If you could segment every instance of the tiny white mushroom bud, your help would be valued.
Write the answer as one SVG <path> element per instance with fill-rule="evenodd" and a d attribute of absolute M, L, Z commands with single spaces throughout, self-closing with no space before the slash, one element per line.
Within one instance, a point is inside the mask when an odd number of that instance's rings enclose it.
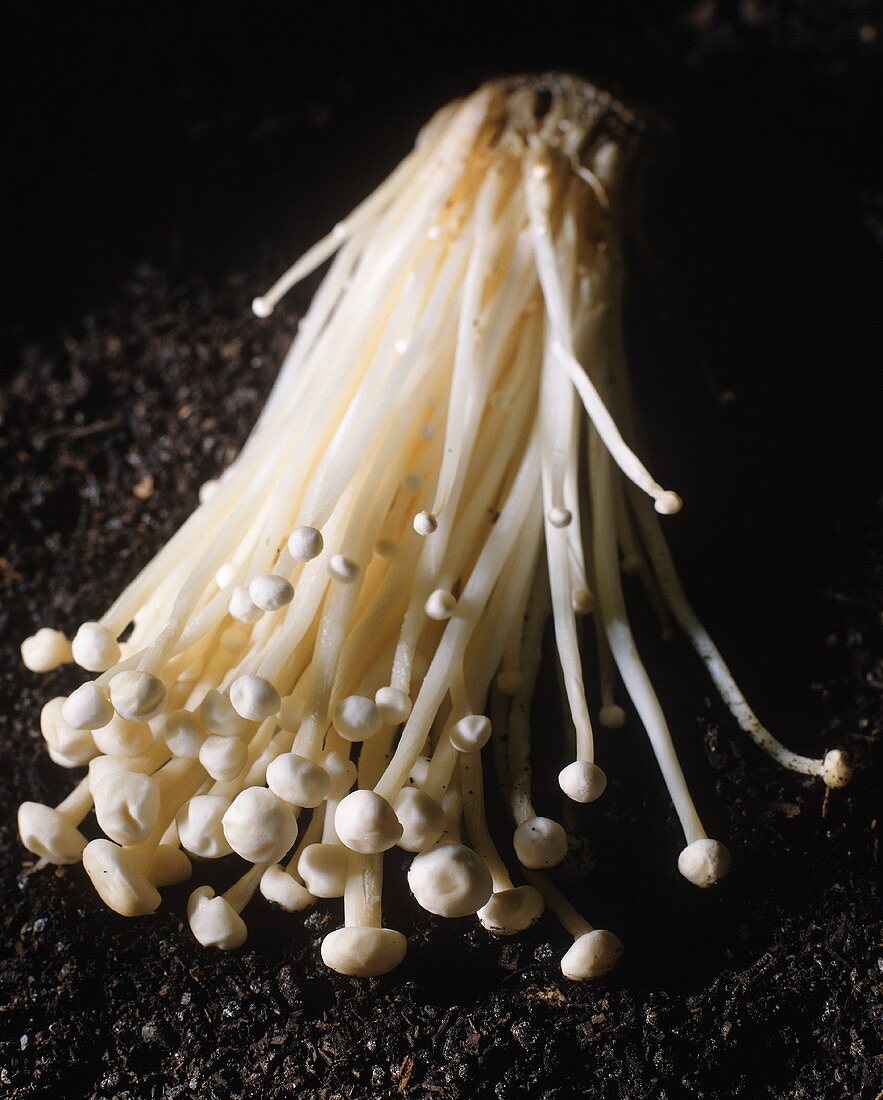
<path fill-rule="evenodd" d="M 252 311 L 254 315 L 259 318 L 264 319 L 272 315 L 274 308 L 273 304 L 263 297 L 260 296 L 253 299 L 252 304 Z"/>
<path fill-rule="evenodd" d="M 424 756 L 420 756 L 415 761 L 408 775 L 408 785 L 416 787 L 424 787 L 428 778 L 431 765 L 431 759 Z"/>
<path fill-rule="evenodd" d="M 490 739 L 492 731 L 491 722 L 485 715 L 471 714 L 465 716 L 454 723 L 449 732 L 449 738 L 454 748 L 459 752 L 466 753 L 480 750 L 487 744 Z"/>
<path fill-rule="evenodd" d="M 448 843 L 417 855 L 408 871 L 408 885 L 418 903 L 429 912 L 446 917 L 460 917 L 474 914 L 488 902 L 493 891 L 493 879 L 483 860 L 475 851 L 459 843 Z"/>
<path fill-rule="evenodd" d="M 678 513 L 682 508 L 683 502 L 677 493 L 669 490 L 662 493 L 654 502 L 654 507 L 657 513 L 664 515 L 672 515 Z"/>
<path fill-rule="evenodd" d="M 197 941 L 204 947 L 216 947 L 222 950 L 233 950 L 241 946 L 247 938 L 247 928 L 242 918 L 223 896 L 216 896 L 214 890 L 207 886 L 197 888 L 191 893 L 187 907 L 188 923 Z"/>
<path fill-rule="evenodd" d="M 238 713 L 229 697 L 216 690 L 212 689 L 207 692 L 200 705 L 198 713 L 200 721 L 208 733 L 223 737 L 238 737 L 248 729 L 248 720 Z"/>
<path fill-rule="evenodd" d="M 47 673 L 70 661 L 72 656 L 71 644 L 63 633 L 55 629 L 44 627 L 21 643 L 21 654 L 23 662 L 29 670 L 38 673 Z"/>
<path fill-rule="evenodd" d="M 153 742 L 152 732 L 147 723 L 130 721 L 115 714 L 110 722 L 92 733 L 93 740 L 100 752 L 109 756 L 131 757 L 141 755 L 149 749 Z"/>
<path fill-rule="evenodd" d="M 225 782 L 235 779 L 244 768 L 248 757 L 247 747 L 239 738 L 216 735 L 209 735 L 199 750 L 199 761 L 209 775 L 217 781 Z"/>
<path fill-rule="evenodd" d="M 267 767 L 266 778 L 269 789 L 285 802 L 300 807 L 313 808 L 319 805 L 328 797 L 331 781 L 329 774 L 322 766 L 302 756 L 290 752 L 278 755 Z"/>
<path fill-rule="evenodd" d="M 163 714 L 152 720 L 151 726 L 164 741 L 174 756 L 182 758 L 198 759 L 200 750 L 206 739 L 206 733 L 196 716 L 188 710 L 179 709 L 167 714 Z"/>
<path fill-rule="evenodd" d="M 103 672 L 115 665 L 120 659 L 120 648 L 115 637 L 105 626 L 97 622 L 86 622 L 80 626 L 73 639 L 71 646 L 71 651 L 74 661 L 83 669 L 94 672 Z"/>
<path fill-rule="evenodd" d="M 177 885 L 188 880 L 192 874 L 192 863 L 181 849 L 168 844 L 159 844 L 148 866 L 147 877 L 156 888 Z"/>
<path fill-rule="evenodd" d="M 237 795 L 222 819 L 224 834 L 232 849 L 243 858 L 255 864 L 278 862 L 293 845 L 297 836 L 297 820 L 290 807 L 267 788 L 254 786 L 245 789 Z"/>
<path fill-rule="evenodd" d="M 99 751 L 94 739 L 94 732 L 87 729 L 76 729 L 64 719 L 63 710 L 66 701 L 64 697 L 55 697 L 44 705 L 41 711 L 40 724 L 42 734 L 54 759 L 61 757 L 72 762 L 68 766 L 77 766 L 88 763 Z"/>
<path fill-rule="evenodd" d="M 94 730 L 107 724 L 113 718 L 114 710 L 111 704 L 100 692 L 94 680 L 81 685 L 71 693 L 62 706 L 62 716 L 67 724 L 77 730 Z"/>
<path fill-rule="evenodd" d="M 145 915 L 155 910 L 161 902 L 161 896 L 147 876 L 137 853 L 131 849 L 123 848 L 107 839 L 97 839 L 89 842 L 83 852 L 83 865 L 98 894 L 107 906 L 121 915 L 129 917 Z"/>
<path fill-rule="evenodd" d="M 232 563 L 226 562 L 215 572 L 215 583 L 219 589 L 225 589 L 232 581 L 236 574 L 236 568 Z"/>
<path fill-rule="evenodd" d="M 279 726 L 288 732 L 297 733 L 302 723 L 304 707 L 302 700 L 293 695 L 289 695 L 282 698 L 278 718 Z"/>
<path fill-rule="evenodd" d="M 330 787 L 328 797 L 335 800 L 339 800 L 351 789 L 356 778 L 357 772 L 355 764 L 348 758 L 336 752 L 331 752 L 324 758 L 324 766 L 330 777 Z"/>
<path fill-rule="evenodd" d="M 599 714 L 599 719 L 600 723 L 604 728 L 611 729 L 615 729 L 622 728 L 625 724 L 627 716 L 625 711 L 621 706 L 614 704 L 601 707 Z"/>
<path fill-rule="evenodd" d="M 488 902 L 477 911 L 477 915 L 484 928 L 495 935 L 513 935 L 529 928 L 540 918 L 545 906 L 544 900 L 540 892 L 530 886 L 520 886 L 494 892 Z"/>
<path fill-rule="evenodd" d="M 344 797 L 337 806 L 334 823 L 337 834 L 343 844 L 352 850 L 364 854 L 377 854 L 392 848 L 402 836 L 402 826 L 389 802 L 372 790 L 356 790 Z"/>
<path fill-rule="evenodd" d="M 198 497 L 200 505 L 206 503 L 214 497 L 220 485 L 219 479 L 209 479 L 200 486 L 198 493 Z"/>
<path fill-rule="evenodd" d="M 315 902 L 316 898 L 308 890 L 278 863 L 269 866 L 262 875 L 259 886 L 260 892 L 267 901 L 278 905 L 288 912 L 302 911 Z"/>
<path fill-rule="evenodd" d="M 426 601 L 424 610 L 427 616 L 435 621 L 445 621 L 451 618 L 457 607 L 457 601 L 451 593 L 443 589 L 437 589 L 430 595 Z"/>
<path fill-rule="evenodd" d="M 297 870 L 308 891 L 315 897 L 330 899 L 344 896 L 348 871 L 348 854 L 346 849 L 337 844 L 322 843 L 305 846 L 298 859 Z"/>
<path fill-rule="evenodd" d="M 607 779 L 603 770 L 592 763 L 578 760 L 568 765 L 559 772 L 558 780 L 561 790 L 572 800 L 581 803 L 588 803 L 594 801 L 602 795 L 607 785 Z"/>
<path fill-rule="evenodd" d="M 824 782 L 828 788 L 838 789 L 847 785 L 852 777 L 853 772 L 848 760 L 846 753 L 838 749 L 828 751 L 824 757 L 821 775 Z"/>
<path fill-rule="evenodd" d="M 149 673 L 135 670 L 127 670 L 117 674 L 110 682 L 110 700 L 117 713 L 124 718 L 133 721 L 146 721 L 156 716 L 165 706 L 168 693 L 161 680 Z"/>
<path fill-rule="evenodd" d="M 249 624 L 257 622 L 263 614 L 262 610 L 254 603 L 249 593 L 249 589 L 243 586 L 235 586 L 231 592 L 228 605 L 228 609 L 230 616 L 239 622 Z"/>
<path fill-rule="evenodd" d="M 730 867 L 731 857 L 726 847 L 715 839 L 701 838 L 686 846 L 678 856 L 678 869 L 682 876 L 695 885 L 704 888 L 712 886 L 726 875 Z"/>
<path fill-rule="evenodd" d="M 27 801 L 21 804 L 18 810 L 17 821 L 20 838 L 26 849 L 35 855 L 53 864 L 71 864 L 80 862 L 87 841 L 85 837 L 71 820 L 55 808 L 39 803 Z"/>
<path fill-rule="evenodd" d="M 121 845 L 137 844 L 150 836 L 159 818 L 161 799 L 159 786 L 152 777 L 136 772 L 120 771 L 107 776 L 95 785 L 93 792 L 96 817 L 100 828 L 112 840 Z"/>
<path fill-rule="evenodd" d="M 438 526 L 438 520 L 431 512 L 424 510 L 415 514 L 413 518 L 413 526 L 415 531 L 423 537 L 427 537 L 436 531 Z"/>
<path fill-rule="evenodd" d="M 384 722 L 389 725 L 399 725 L 405 722 L 411 713 L 412 705 L 411 701 L 405 693 L 390 686 L 385 686 L 378 689 L 375 695 L 374 700 Z"/>
<path fill-rule="evenodd" d="M 374 977 L 386 974 L 400 965 L 406 953 L 407 939 L 399 932 L 391 929 L 353 926 L 337 929 L 324 937 L 321 947 L 321 956 L 325 965 L 339 973 L 355 977 Z"/>
<path fill-rule="evenodd" d="M 520 688 L 523 680 L 523 675 L 521 671 L 516 669 L 508 669 L 500 672 L 497 676 L 495 682 L 497 689 L 504 695 L 514 696 Z"/>
<path fill-rule="evenodd" d="M 249 595 L 253 603 L 259 608 L 268 612 L 274 612 L 288 605 L 294 597 L 294 588 L 288 580 L 275 574 L 263 574 L 254 578 L 249 585 Z"/>
<path fill-rule="evenodd" d="M 563 860 L 567 853 L 567 836 L 560 823 L 545 817 L 533 817 L 521 823 L 516 829 L 513 836 L 513 843 L 517 857 L 523 866 L 532 869 L 541 869 L 555 866 Z"/>
<path fill-rule="evenodd" d="M 351 695 L 340 700 L 335 707 L 332 716 L 332 724 L 341 737 L 352 742 L 361 742 L 369 739 L 379 733 L 384 723 L 380 711 L 372 699 L 363 696 Z"/>
<path fill-rule="evenodd" d="M 358 578 L 360 571 L 358 564 L 351 559 L 342 554 L 334 554 L 330 559 L 328 566 L 329 574 L 340 583 L 347 584 L 353 583 Z"/>
<path fill-rule="evenodd" d="M 561 506 L 554 506 L 549 510 L 548 519 L 551 525 L 556 528 L 564 528 L 570 525 L 573 517 L 571 511 Z"/>
<path fill-rule="evenodd" d="M 289 537 L 287 544 L 288 551 L 293 559 L 302 562 L 307 562 L 313 560 L 323 552 L 324 542 L 321 532 L 314 527 L 302 526 L 294 529 Z"/>
<path fill-rule="evenodd" d="M 594 929 L 579 936 L 561 959 L 561 970 L 565 977 L 577 981 L 592 980 L 603 976 L 611 971 L 616 965 L 623 952 L 623 944 L 615 934 L 603 929 Z"/>
<path fill-rule="evenodd" d="M 222 821 L 224 815 L 230 806 L 230 800 L 220 795 L 205 794 L 194 796 L 180 808 L 176 816 L 176 826 L 181 844 L 189 852 L 204 859 L 216 859 L 230 854 L 232 850 L 224 835 Z"/>
<path fill-rule="evenodd" d="M 432 847 L 440 838 L 446 826 L 446 819 L 442 807 L 438 802 L 423 791 L 415 787 L 404 787 L 397 796 L 394 805 L 396 815 L 404 830 L 397 845 L 404 850 L 417 853 Z"/>
<path fill-rule="evenodd" d="M 249 721 L 261 721 L 277 713 L 281 706 L 281 697 L 272 683 L 261 677 L 249 673 L 235 678 L 230 687 L 230 701 L 235 711 L 243 718 Z"/>
<path fill-rule="evenodd" d="M 594 596 L 588 588 L 580 587 L 572 589 L 571 596 L 571 603 L 572 609 L 576 615 L 583 616 L 590 614 L 594 610 L 595 604 Z"/>

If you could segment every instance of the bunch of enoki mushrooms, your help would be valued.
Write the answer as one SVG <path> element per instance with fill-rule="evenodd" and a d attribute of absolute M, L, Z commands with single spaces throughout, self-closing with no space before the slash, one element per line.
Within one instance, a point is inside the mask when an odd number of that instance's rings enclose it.
<path fill-rule="evenodd" d="M 530 764 L 556 769 L 563 794 L 581 804 L 600 798 L 607 781 L 597 762 L 592 708 L 605 731 L 622 726 L 627 714 L 614 698 L 620 681 L 646 731 L 684 835 L 677 869 L 690 882 L 707 888 L 727 873 L 729 852 L 704 830 L 684 778 L 662 707 L 639 654 L 624 603 L 621 573 L 638 574 L 651 600 L 683 628 L 740 727 L 781 765 L 838 787 L 850 778 L 839 749 L 815 760 L 786 750 L 758 721 L 683 594 L 658 519 L 679 512 L 681 498 L 658 483 L 632 449 L 636 418 L 623 351 L 623 234 L 628 178 L 640 126 L 618 102 L 577 78 L 553 74 L 492 82 L 438 112 L 388 179 L 253 304 L 265 318 L 288 289 L 333 256 L 259 419 L 237 460 L 201 490 L 199 507 L 97 622 L 82 623 L 72 640 L 45 626 L 21 645 L 26 666 L 42 672 L 72 661 L 95 677 L 44 707 L 40 724 L 53 761 L 89 771 L 57 807 L 24 802 L 18 820 L 24 846 L 50 864 L 81 863 L 103 901 L 119 914 L 138 917 L 159 907 L 161 887 L 188 879 L 195 863 L 236 853 L 247 867 L 222 895 L 203 885 L 190 894 L 187 919 L 200 943 L 231 950 L 247 939 L 242 912 L 256 893 L 289 911 L 301 910 L 322 898 L 343 898 L 344 925 L 324 937 L 324 963 L 345 975 L 378 976 L 402 962 L 407 940 L 382 919 L 383 853 L 396 846 L 413 854 L 407 882 L 418 904 L 436 915 L 477 918 L 492 934 L 511 935 L 533 924 L 548 905 L 574 939 L 560 966 L 573 980 L 597 977 L 615 965 L 623 946 L 612 932 L 592 928 L 545 874 L 568 854 L 563 825 L 535 811 Z M 555 759 L 545 729 L 531 750 L 531 701 L 549 615 L 572 729 L 570 759 Z M 487 826 L 483 793 L 489 754 L 512 819 L 517 875 L 512 874 Z M 589 706 L 580 648 L 583 617 L 592 620 L 598 656 Z M 103 836 L 88 841 L 80 827 L 92 812 Z"/>

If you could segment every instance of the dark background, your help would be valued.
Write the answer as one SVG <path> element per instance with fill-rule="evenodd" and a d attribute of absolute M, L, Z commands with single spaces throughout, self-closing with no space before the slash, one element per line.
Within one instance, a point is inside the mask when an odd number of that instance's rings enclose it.
<path fill-rule="evenodd" d="M 3 365 L 0 629 L 2 684 L 4 946 L 0 998 L 0 1096 L 129 1096 L 480 1097 L 875 1097 L 882 1086 L 877 872 L 880 764 L 877 618 L 880 364 L 883 351 L 883 185 L 880 9 L 869 3 L 548 3 L 524 10 L 503 4 L 97 3 L 6 3 L 0 28 Z M 221 469 L 245 438 L 311 288 L 294 292 L 269 323 L 249 318 L 249 299 L 392 168 L 432 110 L 495 73 L 569 67 L 626 98 L 650 120 L 642 242 L 632 254 L 631 358 L 654 467 L 688 502 L 669 529 L 685 583 L 759 714 L 794 748 L 815 754 L 844 743 L 860 765 L 853 787 L 825 802 L 818 786 L 777 772 L 726 720 L 681 639 L 663 646 L 636 599 L 635 615 L 703 817 L 734 850 L 734 874 L 717 891 L 699 895 L 673 871 L 678 833 L 638 725 L 601 740 L 611 791 L 576 823 L 597 851 L 597 871 L 572 890 L 594 922 L 616 928 L 629 948 L 620 969 L 600 986 L 568 986 L 555 966 L 566 941 L 550 919 L 513 943 L 496 943 L 464 921 L 445 924 L 417 915 L 390 871 L 389 922 L 412 936 L 403 970 L 379 983 L 351 983 L 316 968 L 317 942 L 336 916 L 286 917 L 253 904 L 247 950 L 225 957 L 201 951 L 180 924 L 187 887 L 174 891 L 155 917 L 127 923 L 100 909 L 79 871 L 30 873 L 11 821 L 21 798 L 60 799 L 71 782 L 45 760 L 35 732 L 41 701 L 73 686 L 66 671 L 41 681 L 20 669 L 17 642 L 46 621 L 69 630 L 100 611 L 192 509 L 198 484 Z M 738 400 L 720 409 L 709 377 Z M 554 706 L 551 669 L 542 704 Z"/>

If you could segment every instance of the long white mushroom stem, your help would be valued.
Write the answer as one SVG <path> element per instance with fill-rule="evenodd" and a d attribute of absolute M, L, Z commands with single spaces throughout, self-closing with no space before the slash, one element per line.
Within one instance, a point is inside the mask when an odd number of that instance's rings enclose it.
<path fill-rule="evenodd" d="M 187 879 L 196 860 L 238 856 L 247 868 L 224 895 L 197 886 L 187 916 L 201 943 L 227 950 L 241 945 L 247 934 L 241 912 L 256 890 L 283 910 L 299 911 L 319 899 L 344 898 L 345 925 L 323 939 L 322 959 L 345 975 L 378 976 L 403 961 L 405 938 L 382 925 L 382 853 L 396 845 L 414 855 L 407 881 L 419 905 L 443 917 L 475 915 L 493 934 L 512 934 L 539 918 L 544 898 L 576 937 L 563 968 L 573 978 L 597 977 L 616 961 L 620 941 L 585 924 L 547 881 L 514 885 L 485 817 L 481 751 L 491 745 L 514 823 L 515 854 L 528 873 L 562 861 L 569 841 L 559 821 L 537 814 L 530 786 L 534 769 L 554 767 L 561 790 L 574 802 L 591 803 L 605 791 L 603 731 L 624 724 L 626 712 L 615 702 L 615 667 L 648 734 L 687 841 L 677 865 L 688 880 L 707 886 L 726 873 L 726 849 L 706 837 L 683 777 L 672 738 L 628 623 L 620 571 L 638 573 L 664 624 L 669 610 L 691 640 L 740 726 L 781 764 L 840 787 L 850 774 L 838 749 L 818 760 L 788 752 L 757 720 L 680 588 L 656 516 L 677 513 L 681 499 L 655 479 L 633 449 L 634 413 L 622 349 L 622 257 L 630 166 L 641 127 L 627 109 L 581 80 L 555 73 L 493 82 L 437 113 L 392 175 L 254 301 L 254 313 L 267 318 L 298 280 L 331 261 L 251 435 L 232 465 L 201 488 L 199 507 L 98 620 L 82 623 L 71 639 L 46 626 L 22 643 L 23 661 L 35 673 L 73 661 L 89 675 L 69 696 L 48 701 L 39 723 L 51 758 L 65 768 L 89 766 L 89 773 L 57 807 L 24 802 L 18 824 L 25 847 L 45 861 L 82 864 L 109 907 L 131 917 L 156 910 L 160 887 Z M 549 613 L 575 746 L 570 760 L 558 759 L 552 738 L 531 736 L 531 703 Z M 580 621 L 593 615 L 598 667 L 583 666 Z M 103 836 L 86 843 L 91 812 Z M 598 739 L 590 716 L 600 699 Z"/>

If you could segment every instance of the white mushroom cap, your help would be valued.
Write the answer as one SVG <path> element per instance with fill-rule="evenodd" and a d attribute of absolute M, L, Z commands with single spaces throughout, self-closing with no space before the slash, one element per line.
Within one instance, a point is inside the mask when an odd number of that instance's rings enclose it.
<path fill-rule="evenodd" d="M 463 717 L 453 724 L 449 732 L 449 738 L 454 748 L 459 752 L 466 753 L 479 750 L 485 746 L 490 739 L 492 731 L 491 721 L 484 715 L 476 714 L 471 714 Z"/>
<path fill-rule="evenodd" d="M 17 817 L 18 829 L 23 845 L 33 854 L 54 864 L 70 864 L 79 862 L 87 842 L 86 838 L 70 820 L 53 808 L 40 803 L 27 801 L 20 805 Z"/>
<path fill-rule="evenodd" d="M 206 739 L 206 733 L 196 716 L 191 712 L 184 709 L 179 709 L 169 713 L 161 714 L 151 722 L 151 728 L 163 739 L 174 756 L 182 758 L 198 759 L 200 750 Z"/>
<path fill-rule="evenodd" d="M 117 713 L 124 718 L 134 721 L 147 721 L 157 715 L 165 706 L 168 692 L 161 680 L 149 673 L 136 670 L 127 670 L 117 674 L 110 682 L 110 700 Z"/>
<path fill-rule="evenodd" d="M 316 898 L 305 887 L 277 863 L 267 867 L 260 880 L 260 891 L 264 898 L 289 912 L 301 911 L 315 902 Z"/>
<path fill-rule="evenodd" d="M 232 589 L 228 604 L 228 610 L 231 617 L 241 623 L 251 624 L 257 622 L 264 612 L 252 601 L 248 588 L 241 586 L 237 586 Z"/>
<path fill-rule="evenodd" d="M 677 493 L 669 490 L 664 492 L 657 497 L 654 503 L 654 508 L 659 514 L 666 515 L 673 515 L 680 511 L 683 505 L 682 500 Z"/>
<path fill-rule="evenodd" d="M 110 722 L 92 732 L 93 740 L 100 752 L 106 755 L 128 757 L 140 755 L 148 750 L 153 742 L 152 731 L 146 723 L 129 721 L 115 714 Z"/>
<path fill-rule="evenodd" d="M 573 519 L 572 512 L 566 508 L 559 506 L 553 506 L 548 513 L 548 519 L 550 524 L 556 528 L 564 528 L 570 525 Z"/>
<path fill-rule="evenodd" d="M 567 853 L 567 836 L 560 823 L 545 817 L 535 817 L 526 820 L 515 829 L 513 843 L 517 857 L 523 866 L 532 869 L 541 869 L 555 866 L 563 860 Z"/>
<path fill-rule="evenodd" d="M 452 593 L 443 589 L 437 589 L 430 594 L 426 601 L 424 609 L 427 617 L 435 621 L 445 621 L 451 618 L 457 606 L 457 602 Z"/>
<path fill-rule="evenodd" d="M 237 737 L 244 733 L 248 728 L 248 720 L 244 718 L 237 712 L 229 698 L 217 690 L 211 689 L 205 695 L 200 705 L 198 713 L 199 718 L 207 732 L 218 736 Z"/>
<path fill-rule="evenodd" d="M 625 724 L 627 716 L 625 710 L 620 706 L 616 704 L 601 707 L 599 714 L 599 719 L 600 723 L 604 728 L 611 729 L 615 729 L 622 728 Z"/>
<path fill-rule="evenodd" d="M 211 778 L 223 782 L 231 781 L 241 773 L 248 760 L 247 746 L 240 739 L 227 736 L 212 735 L 207 737 L 199 751 L 199 761 Z"/>
<path fill-rule="evenodd" d="M 195 855 L 205 859 L 215 859 L 230 854 L 232 850 L 224 834 L 222 820 L 230 805 L 230 801 L 223 796 L 210 794 L 194 796 L 180 808 L 176 816 L 176 823 L 179 839 L 184 848 Z"/>
<path fill-rule="evenodd" d="M 71 644 L 62 632 L 48 627 L 43 627 L 21 643 L 21 654 L 24 666 L 35 673 L 47 673 L 70 661 L 72 655 Z"/>
<path fill-rule="evenodd" d="M 64 697 L 55 697 L 44 705 L 41 711 L 40 724 L 43 736 L 55 759 L 58 755 L 72 762 L 71 767 L 87 763 L 99 752 L 94 739 L 93 732 L 87 729 L 76 729 L 67 722 L 63 715 L 63 708 L 66 701 Z"/>
<path fill-rule="evenodd" d="M 384 722 L 389 725 L 399 725 L 405 722 L 411 713 L 412 705 L 410 698 L 403 692 L 390 686 L 385 686 L 378 689 L 375 694 L 374 701 Z"/>
<path fill-rule="evenodd" d="M 324 760 L 324 766 L 330 777 L 330 786 L 328 797 L 335 800 L 341 799 L 351 788 L 356 779 L 357 771 L 355 764 L 348 758 L 336 752 L 328 753 Z"/>
<path fill-rule="evenodd" d="M 294 844 L 298 831 L 297 820 L 291 808 L 266 787 L 252 786 L 239 793 L 223 816 L 222 823 L 224 834 L 232 849 L 245 859 L 255 864 L 278 862 Z"/>
<path fill-rule="evenodd" d="M 354 851 L 365 854 L 376 854 L 387 850 L 395 845 L 402 836 L 402 826 L 389 802 L 372 790 L 356 790 L 345 796 L 337 806 L 334 823 L 337 834 L 343 844 Z"/>
<path fill-rule="evenodd" d="M 348 850 L 337 844 L 319 843 L 309 845 L 303 849 L 298 859 L 297 870 L 309 893 L 316 897 L 325 898 L 338 898 L 344 895 L 348 870 Z"/>
<path fill-rule="evenodd" d="M 843 750 L 835 749 L 827 752 L 823 760 L 823 765 L 821 774 L 824 782 L 828 788 L 838 789 L 847 785 L 852 777 L 853 772 L 848 760 L 847 754 Z"/>
<path fill-rule="evenodd" d="M 695 885 L 704 888 L 713 885 L 725 876 L 729 870 L 731 859 L 728 849 L 718 841 L 706 838 L 701 838 L 686 846 L 678 856 L 678 869 L 682 876 Z"/>
<path fill-rule="evenodd" d="M 420 756 L 415 761 L 408 775 L 408 784 L 417 787 L 423 787 L 427 781 L 431 765 L 431 761 L 428 757 Z"/>
<path fill-rule="evenodd" d="M 616 965 L 623 952 L 623 944 L 615 934 L 603 929 L 595 929 L 579 936 L 561 959 L 561 970 L 566 977 L 578 981 L 589 980 L 601 977 L 613 969 Z"/>
<path fill-rule="evenodd" d="M 315 528 L 307 526 L 296 527 L 292 532 L 287 543 L 287 549 L 292 558 L 301 562 L 307 562 L 319 556 L 324 548 L 324 542 L 321 532 Z"/>
<path fill-rule="evenodd" d="M 106 776 L 93 789 L 96 818 L 101 829 L 110 839 L 121 845 L 136 844 L 148 838 L 156 825 L 159 817 L 161 799 L 159 786 L 152 777 L 136 772 L 120 771 Z"/>
<path fill-rule="evenodd" d="M 590 762 L 577 760 L 568 765 L 560 771 L 558 778 L 559 785 L 562 791 L 572 800 L 581 803 L 589 803 L 599 798 L 606 788 L 607 782 L 606 776 L 602 769 Z"/>
<path fill-rule="evenodd" d="M 222 950 L 232 950 L 241 946 L 247 938 L 247 928 L 244 921 L 223 896 L 216 896 L 212 888 L 203 885 L 192 892 L 188 901 L 187 910 L 188 921 L 192 932 L 200 944 L 205 947 L 216 947 Z"/>
<path fill-rule="evenodd" d="M 94 730 L 107 724 L 113 717 L 114 709 L 109 702 L 100 692 L 94 681 L 88 681 L 75 689 L 62 705 L 62 718 L 73 728 L 79 730 Z"/>
<path fill-rule="evenodd" d="M 226 562 L 218 568 L 215 574 L 215 583 L 219 589 L 226 588 L 231 582 L 236 574 L 236 567 L 230 562 Z"/>
<path fill-rule="evenodd" d="M 96 839 L 88 843 L 83 852 L 83 865 L 98 894 L 107 906 L 121 915 L 130 917 L 144 915 L 153 911 L 160 905 L 161 898 L 157 890 L 147 877 L 137 855 L 130 849 L 123 848 L 107 839 Z"/>
<path fill-rule="evenodd" d="M 544 910 L 545 904 L 542 895 L 532 887 L 526 885 L 494 892 L 488 902 L 478 910 L 477 915 L 482 925 L 490 932 L 497 935 L 512 935 L 528 929 L 538 920 Z"/>
<path fill-rule="evenodd" d="M 51 760 L 59 766 L 69 769 L 76 768 L 82 766 L 83 761 L 78 760 L 67 756 L 60 752 L 51 745 L 47 745 L 47 751 Z"/>
<path fill-rule="evenodd" d="M 255 605 L 263 611 L 274 612 L 288 605 L 294 597 L 294 590 L 291 584 L 286 578 L 273 574 L 262 574 L 252 579 L 248 589 L 250 598 Z"/>
<path fill-rule="evenodd" d="M 79 627 L 71 644 L 71 653 L 75 662 L 86 671 L 103 672 L 115 665 L 120 659 L 120 648 L 116 639 L 107 627 L 98 622 L 86 622 Z"/>
<path fill-rule="evenodd" d="M 153 769 L 154 763 L 147 757 L 132 758 L 115 756 L 99 755 L 90 761 L 88 767 L 89 788 L 94 798 L 94 792 L 99 783 L 103 781 L 107 776 L 137 771 L 144 773 Z"/>
<path fill-rule="evenodd" d="M 340 700 L 335 707 L 332 716 L 332 724 L 341 737 L 352 742 L 361 742 L 369 739 L 379 733 L 384 723 L 381 713 L 373 700 L 364 696 L 350 695 Z"/>
<path fill-rule="evenodd" d="M 281 698 L 273 684 L 264 678 L 249 673 L 236 678 L 230 686 L 230 701 L 235 711 L 243 718 L 249 721 L 261 721 L 277 713 L 281 706 Z"/>
<path fill-rule="evenodd" d="M 488 902 L 493 891 L 492 877 L 485 863 L 475 851 L 459 843 L 447 843 L 417 855 L 408 870 L 408 884 L 417 902 L 428 911 L 443 917 L 460 917 L 474 914 Z"/>
<path fill-rule="evenodd" d="M 318 806 L 328 797 L 331 781 L 329 774 L 323 767 L 305 757 L 292 753 L 283 753 L 274 759 L 267 768 L 266 777 L 268 788 L 285 802 L 301 807 L 312 808 Z"/>
<path fill-rule="evenodd" d="M 394 803 L 395 813 L 404 830 L 398 842 L 398 846 L 406 851 L 418 853 L 425 850 L 437 842 L 445 829 L 446 819 L 442 807 L 437 801 L 420 789 L 406 786 L 399 793 Z"/>
<path fill-rule="evenodd" d="M 354 582 L 358 578 L 360 571 L 359 565 L 353 560 L 342 554 L 334 554 L 330 559 L 328 565 L 328 571 L 331 576 L 338 581 L 344 584 L 349 584 Z"/>
<path fill-rule="evenodd" d="M 328 933 L 321 944 L 321 956 L 325 965 L 339 973 L 355 977 L 374 977 L 386 974 L 401 964 L 406 952 L 408 940 L 399 932 L 391 929 L 368 927 L 344 927 Z"/>
<path fill-rule="evenodd" d="M 288 732 L 296 733 L 302 724 L 304 708 L 303 701 L 292 694 L 281 698 L 281 704 L 277 719 L 280 727 Z"/>
<path fill-rule="evenodd" d="M 208 479 L 199 487 L 198 494 L 198 499 L 201 505 L 207 503 L 216 493 L 220 485 L 220 479 Z"/>
<path fill-rule="evenodd" d="M 188 880 L 192 874 L 192 864 L 184 852 L 180 848 L 167 844 L 159 844 L 149 865 L 147 876 L 156 888 L 177 885 Z"/>
<path fill-rule="evenodd" d="M 415 514 L 412 521 L 414 530 L 421 536 L 426 537 L 430 535 L 436 531 L 438 526 L 437 518 L 428 511 L 424 510 Z"/>

